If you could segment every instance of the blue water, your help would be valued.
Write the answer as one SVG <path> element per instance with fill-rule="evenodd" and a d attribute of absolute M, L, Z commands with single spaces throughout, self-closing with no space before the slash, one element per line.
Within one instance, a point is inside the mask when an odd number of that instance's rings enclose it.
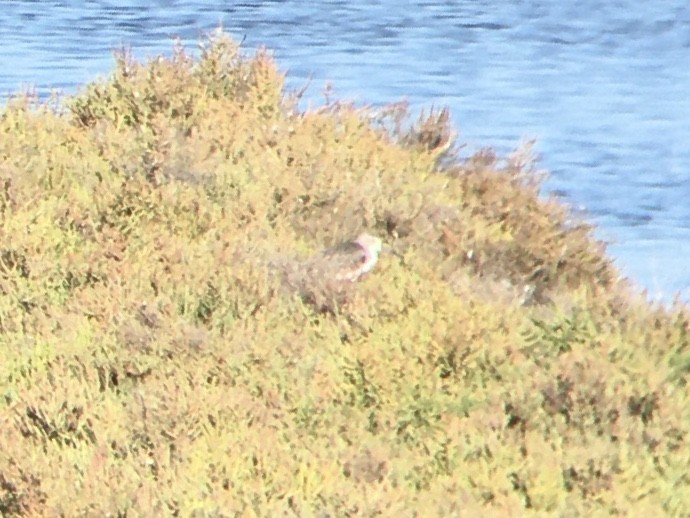
<path fill-rule="evenodd" d="M 690 87 L 690 10 L 683 0 L 642 3 L 629 0 L 615 2 L 590 0 L 572 4 L 556 1 L 373 2 L 335 1 L 202 2 L 186 1 L 63 2 L 5 1 L 0 3 L 1 66 L 0 92 L 12 92 L 24 85 L 35 85 L 42 96 L 56 88 L 68 93 L 112 68 L 112 49 L 129 44 L 141 58 L 169 52 L 175 35 L 192 48 L 201 35 L 221 24 L 248 48 L 267 45 L 288 75 L 288 85 L 295 89 L 310 83 L 309 98 L 319 103 L 327 83 L 332 83 L 336 97 L 377 105 L 406 98 L 415 109 L 448 104 L 461 140 L 473 148 L 490 145 L 506 153 L 526 138 L 537 138 L 542 167 L 552 172 L 545 191 L 556 193 L 599 225 L 598 236 L 611 242 L 609 250 L 621 269 L 654 297 L 669 301 L 677 291 L 690 301 L 690 205 Z"/>

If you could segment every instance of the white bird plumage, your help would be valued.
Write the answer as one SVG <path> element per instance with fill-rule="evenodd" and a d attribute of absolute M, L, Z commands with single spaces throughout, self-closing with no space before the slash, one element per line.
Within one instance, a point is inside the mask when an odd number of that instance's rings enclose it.
<path fill-rule="evenodd" d="M 355 282 L 373 269 L 377 262 L 383 246 L 381 239 L 375 236 L 363 232 L 355 240 L 339 244 L 322 252 L 315 257 L 313 263 L 320 272 L 336 281 L 344 281 Z"/>

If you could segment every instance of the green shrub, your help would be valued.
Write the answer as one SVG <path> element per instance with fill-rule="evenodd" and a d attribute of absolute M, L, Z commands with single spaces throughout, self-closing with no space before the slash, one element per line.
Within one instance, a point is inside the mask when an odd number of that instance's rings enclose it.
<path fill-rule="evenodd" d="M 198 59 L 176 46 L 171 57 L 138 64 L 127 51 L 117 55 L 115 71 L 54 109 L 26 95 L 11 100 L 0 114 L 0 210 L 5 238 L 0 253 L 0 515 L 307 515 L 335 516 L 556 514 L 683 515 L 688 507 L 688 311 L 684 305 L 652 307 L 625 283 L 587 226 L 556 200 L 539 197 L 541 177 L 529 144 L 504 159 L 485 149 L 465 158 L 455 144 L 447 110 L 433 110 L 413 121 L 402 103 L 375 110 L 332 101 L 320 108 L 297 110 L 297 96 L 285 93 L 283 77 L 265 50 L 247 58 L 236 43 L 219 33 L 202 44 Z M 363 281 L 345 286 L 303 275 L 300 268 L 313 253 L 363 231 L 379 235 L 390 249 Z"/>

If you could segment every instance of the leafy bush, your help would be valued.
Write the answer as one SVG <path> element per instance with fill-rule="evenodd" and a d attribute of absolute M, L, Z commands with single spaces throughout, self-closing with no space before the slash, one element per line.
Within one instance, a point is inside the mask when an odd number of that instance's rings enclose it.
<path fill-rule="evenodd" d="M 539 197 L 540 178 L 529 144 L 504 159 L 486 149 L 465 158 L 454 142 L 447 110 L 433 110 L 413 121 L 402 103 L 374 110 L 336 101 L 301 112 L 266 50 L 246 58 L 237 44 L 220 33 L 203 43 L 196 60 L 178 46 L 171 57 L 138 64 L 127 51 L 117 55 L 115 71 L 54 109 L 25 94 L 10 101 L 0 115 L 0 206 L 4 239 L 0 251 L 0 515 L 318 515 L 322 516 L 544 514 L 682 515 L 688 507 L 688 312 L 686 307 L 654 308 L 625 284 L 588 227 L 557 201 Z M 390 248 L 363 282 L 345 285 L 303 275 L 302 267 L 313 253 L 365 230 L 381 237 Z"/>

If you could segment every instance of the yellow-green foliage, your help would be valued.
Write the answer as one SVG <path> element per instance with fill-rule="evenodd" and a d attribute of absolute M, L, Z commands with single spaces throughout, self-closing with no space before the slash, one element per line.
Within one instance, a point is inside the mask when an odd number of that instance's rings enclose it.
<path fill-rule="evenodd" d="M 121 53 L 114 73 L 53 110 L 24 95 L 9 102 L 0 115 L 0 515 L 67 516 L 323 516 L 682 515 L 689 509 L 690 405 L 686 383 L 690 366 L 687 308 L 654 308 L 627 288 L 586 226 L 555 201 L 539 199 L 539 177 L 527 146 L 506 159 L 485 150 L 465 159 L 454 153 L 447 111 L 433 111 L 410 125 L 404 105 L 375 110 L 337 103 L 300 112 L 296 97 L 284 94 L 283 77 L 265 51 L 245 59 L 233 41 L 219 34 L 208 41 L 195 61 L 178 47 L 171 58 L 141 64 Z M 303 260 L 324 247 L 365 230 L 381 237 L 391 248 L 368 277 L 342 293 L 324 291 L 318 304 L 285 285 L 276 265 Z"/>

